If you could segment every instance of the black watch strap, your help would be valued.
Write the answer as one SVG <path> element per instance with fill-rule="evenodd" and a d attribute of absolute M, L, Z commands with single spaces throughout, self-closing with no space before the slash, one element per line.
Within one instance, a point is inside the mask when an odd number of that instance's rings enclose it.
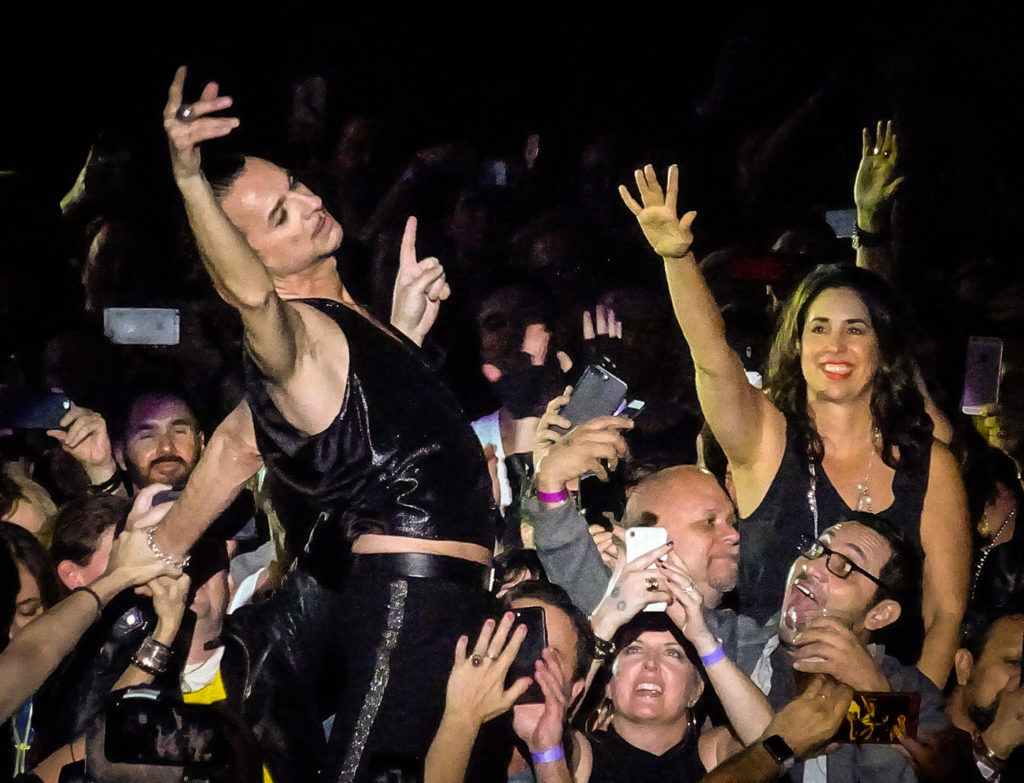
<path fill-rule="evenodd" d="M 775 761 L 785 770 L 789 770 L 793 766 L 795 753 L 784 740 L 778 735 L 771 735 L 761 741 L 762 746 Z"/>
<path fill-rule="evenodd" d="M 851 240 L 853 248 L 857 249 L 861 247 L 870 248 L 883 246 L 887 244 L 889 238 L 887 233 L 875 233 L 867 231 L 859 226 L 859 224 L 855 224 L 852 234 Z"/>

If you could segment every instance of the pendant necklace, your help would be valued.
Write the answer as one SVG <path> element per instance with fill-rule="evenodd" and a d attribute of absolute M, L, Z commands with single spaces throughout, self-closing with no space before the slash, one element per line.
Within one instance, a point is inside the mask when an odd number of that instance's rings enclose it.
<path fill-rule="evenodd" d="M 971 597 L 972 599 L 981 573 L 987 559 L 991 552 L 996 546 L 1000 536 L 1006 528 L 1009 523 L 1014 519 L 1017 512 L 1016 506 L 1008 515 L 1002 523 L 995 535 L 989 543 L 980 549 L 979 556 L 972 576 Z"/>
<path fill-rule="evenodd" d="M 871 452 L 869 454 L 864 480 L 857 485 L 859 496 L 857 502 L 856 510 L 873 513 L 872 501 L 868 484 L 868 480 L 873 457 L 881 437 L 880 429 L 875 425 L 872 434 Z M 815 540 L 819 535 L 819 519 L 816 494 L 816 468 L 814 458 L 808 455 L 809 488 L 807 494 L 807 499 L 813 522 Z"/>

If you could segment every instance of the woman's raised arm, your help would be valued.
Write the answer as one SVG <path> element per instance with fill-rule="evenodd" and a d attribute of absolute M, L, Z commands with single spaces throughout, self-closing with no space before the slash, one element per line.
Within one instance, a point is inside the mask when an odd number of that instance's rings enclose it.
<path fill-rule="evenodd" d="M 634 173 L 641 202 L 636 201 L 624 185 L 618 190 L 624 202 L 637 219 L 650 246 L 663 260 L 675 315 L 690 348 L 696 371 L 696 385 L 701 406 L 708 423 L 733 466 L 749 465 L 760 457 L 767 427 L 784 434 L 782 416 L 759 391 L 750 385 L 740 359 L 727 343 L 724 323 L 716 303 L 698 267 L 692 250 L 693 234 L 690 228 L 697 213 L 689 211 L 680 218 L 677 213 L 678 169 L 674 164 L 669 168 L 664 192 L 651 165 Z"/>

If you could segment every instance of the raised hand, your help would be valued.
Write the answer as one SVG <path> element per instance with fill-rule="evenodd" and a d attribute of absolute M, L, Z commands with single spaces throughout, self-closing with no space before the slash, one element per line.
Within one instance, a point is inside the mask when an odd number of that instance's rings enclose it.
<path fill-rule="evenodd" d="M 814 755 L 825 746 L 845 719 L 854 691 L 830 677 L 819 676 L 814 679 L 803 693 L 780 710 L 771 721 L 763 736 L 779 735 L 794 752 L 797 757 L 806 758 Z"/>
<path fill-rule="evenodd" d="M 201 174 L 200 168 L 201 158 L 199 146 L 202 142 L 227 135 L 239 125 L 239 119 L 231 117 L 210 117 L 211 113 L 225 109 L 232 105 L 232 97 L 219 95 L 219 85 L 212 81 L 205 86 L 198 101 L 191 104 L 183 104 L 183 93 L 187 70 L 186 66 L 180 66 L 176 72 L 168 92 L 168 99 L 163 112 L 164 127 L 168 138 L 174 177 L 179 184 Z"/>
<path fill-rule="evenodd" d="M 572 664 L 562 661 L 553 647 L 546 647 L 542 652 L 542 659 L 536 661 L 534 678 L 538 684 L 544 697 L 544 703 L 517 705 L 513 711 L 513 730 L 527 745 L 531 752 L 543 751 L 561 745 L 570 695 L 562 684 L 568 681 L 564 671 Z"/>
<path fill-rule="evenodd" d="M 71 410 L 60 420 L 60 429 L 48 430 L 47 434 L 59 442 L 64 451 L 68 452 L 85 470 L 92 484 L 98 484 L 112 477 L 118 468 L 113 458 L 111 445 L 105 420 L 100 414 L 88 409 L 72 405 Z"/>
<path fill-rule="evenodd" d="M 619 188 L 619 193 L 624 203 L 637 219 L 647 240 L 656 253 L 664 258 L 683 258 L 689 253 L 693 240 L 691 226 L 697 214 L 692 210 L 679 218 L 677 214 L 678 168 L 674 163 L 668 170 L 666 187 L 663 192 L 652 165 L 648 165 L 642 170 L 636 170 L 634 174 L 641 203 L 637 203 L 623 184 Z"/>
<path fill-rule="evenodd" d="M 593 316 L 588 309 L 583 314 L 584 365 L 597 364 L 615 372 L 617 364 L 616 359 L 621 346 L 622 330 L 622 322 L 616 319 L 614 309 L 598 304 Z"/>
<path fill-rule="evenodd" d="M 417 222 L 415 217 L 408 217 L 401 245 L 398 271 L 395 282 L 390 323 L 420 346 L 436 320 L 440 309 L 440 302 L 448 298 L 451 292 L 443 267 L 437 258 L 431 257 L 418 261 L 415 247 Z"/>
<path fill-rule="evenodd" d="M 567 404 L 570 398 L 572 387 L 567 385 L 562 394 L 549 401 L 543 414 L 538 422 L 533 460 L 535 466 L 539 466 L 551 447 L 560 441 L 563 437 L 563 433 L 552 428 L 559 427 L 567 429 L 571 426 L 571 422 L 560 414 L 561 409 Z"/>
<path fill-rule="evenodd" d="M 626 444 L 621 431 L 634 428 L 632 420 L 623 417 L 605 416 L 589 420 L 573 428 L 559 441 L 548 449 L 537 467 L 537 489 L 547 492 L 557 492 L 571 481 L 591 472 L 603 481 L 607 481 L 609 472 L 616 469 L 619 459 L 625 455 Z"/>
<path fill-rule="evenodd" d="M 526 625 L 520 625 L 509 635 L 515 616 L 508 611 L 497 625 L 490 618 L 485 622 L 471 654 L 467 655 L 468 637 L 461 636 L 456 645 L 453 667 L 447 685 L 445 719 L 477 728 L 485 722 L 507 711 L 530 686 L 530 677 L 520 678 L 506 690 L 504 684 L 506 675 L 526 635 Z"/>
<path fill-rule="evenodd" d="M 669 542 L 624 565 L 620 573 L 614 579 L 610 589 L 591 616 L 593 630 L 599 638 L 610 641 L 621 626 L 630 621 L 650 603 L 674 601 L 665 580 L 658 570 L 649 568 L 671 552 L 674 543 Z"/>
<path fill-rule="evenodd" d="M 802 672 L 830 675 L 858 691 L 890 691 L 890 686 L 868 651 L 849 628 L 836 617 L 821 616 L 811 619 L 804 628 L 793 637 L 793 668 Z"/>
<path fill-rule="evenodd" d="M 169 646 L 174 642 L 186 609 L 191 579 L 186 573 L 177 577 L 161 576 L 135 589 L 136 594 L 151 596 L 157 617 L 157 623 L 152 636 L 156 641 Z"/>
<path fill-rule="evenodd" d="M 708 629 L 703 618 L 703 596 L 682 560 L 673 551 L 666 559 L 655 564 L 661 574 L 665 588 L 672 597 L 666 612 L 688 640 L 693 643 L 700 654 L 708 654 L 718 646 L 718 641 Z"/>
<path fill-rule="evenodd" d="M 891 120 L 885 123 L 879 120 L 874 138 L 867 127 L 862 131 L 862 156 L 855 180 L 854 191 L 858 225 L 867 232 L 878 233 L 884 229 L 888 216 L 889 204 L 905 177 L 893 177 L 899 160 L 897 138 Z"/>

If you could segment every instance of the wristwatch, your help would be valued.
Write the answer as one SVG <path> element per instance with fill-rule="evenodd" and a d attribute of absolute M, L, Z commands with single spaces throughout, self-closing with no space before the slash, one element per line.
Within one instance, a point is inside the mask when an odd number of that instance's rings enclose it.
<path fill-rule="evenodd" d="M 851 238 L 851 244 L 854 249 L 858 249 L 862 247 L 869 248 L 884 246 L 888 241 L 888 234 L 884 233 L 876 233 L 867 231 L 859 226 L 859 224 L 855 224 L 853 230 Z"/>
<path fill-rule="evenodd" d="M 794 764 L 794 752 L 786 742 L 778 735 L 771 735 L 761 741 L 761 745 L 770 756 L 782 767 L 784 771 L 788 771 Z"/>

